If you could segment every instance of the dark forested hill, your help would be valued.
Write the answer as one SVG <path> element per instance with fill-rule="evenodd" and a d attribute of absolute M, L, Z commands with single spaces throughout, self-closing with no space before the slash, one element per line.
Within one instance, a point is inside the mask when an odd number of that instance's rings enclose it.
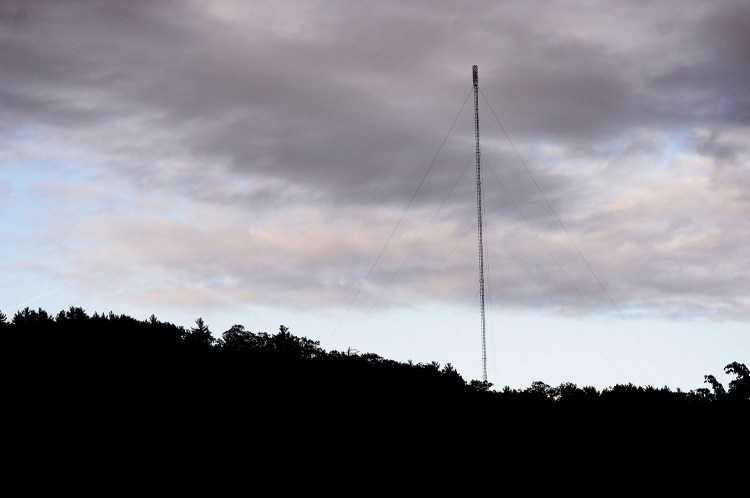
<path fill-rule="evenodd" d="M 736 378 L 725 387 L 706 374 L 707 388 L 684 393 L 649 386 L 617 385 L 601 391 L 568 383 L 553 387 L 539 381 L 524 389 L 494 389 L 490 384 L 463 378 L 450 364 L 398 362 L 370 353 L 322 350 L 318 342 L 294 335 L 283 325 L 276 333 L 252 332 L 237 324 L 215 338 L 201 318 L 189 329 L 150 317 L 145 321 L 112 313 L 90 315 L 78 307 L 54 314 L 26 308 L 9 319 L 0 313 L 0 370 L 3 416 L 3 451 L 9 463 L 4 474 L 32 475 L 60 489 L 60 481 L 78 489 L 85 483 L 100 492 L 99 484 L 134 490 L 160 482 L 163 490 L 215 493 L 262 482 L 284 490 L 337 489 L 343 481 L 358 485 L 358 494 L 404 482 L 439 490 L 444 481 L 460 487 L 474 473 L 501 478 L 509 486 L 523 486 L 530 491 L 552 490 L 578 482 L 610 492 L 614 483 L 644 486 L 656 478 L 666 486 L 674 485 L 664 465 L 700 470 L 705 460 L 723 459 L 746 447 L 750 406 L 750 376 L 746 365 L 734 362 L 724 368 Z M 743 459 L 729 459 L 729 467 L 742 465 Z M 683 475 L 683 485 L 693 476 Z"/>
<path fill-rule="evenodd" d="M 366 438 L 362 445 L 392 440 L 395 434 L 424 441 L 483 437 L 532 448 L 554 442 L 554 446 L 601 442 L 625 444 L 632 438 L 651 434 L 654 440 L 687 441 L 689 433 L 746 415 L 750 405 L 750 373 L 744 364 L 734 362 L 723 368 L 736 378 L 725 387 L 711 375 L 705 375 L 707 388 L 684 392 L 649 386 L 618 385 L 602 390 L 566 383 L 554 387 L 539 381 L 524 389 L 494 389 L 491 384 L 463 378 L 450 364 L 399 362 L 368 353 L 323 350 L 318 342 L 294 335 L 283 325 L 274 333 L 249 331 L 237 324 L 215 338 L 200 317 L 190 329 L 158 320 L 153 314 L 147 321 L 113 313 L 90 315 L 78 307 L 54 314 L 25 308 L 9 319 L 0 313 L 0 356 L 5 409 L 20 426 L 71 435 L 91 427 L 99 427 L 108 438 L 147 433 L 193 438 L 210 434 L 229 441 L 292 436 L 320 442 L 329 438 Z"/>
<path fill-rule="evenodd" d="M 479 405 L 487 409 L 526 407 L 541 410 L 569 407 L 634 409 L 640 406 L 683 409 L 750 404 L 750 372 L 744 364 L 733 362 L 723 369 L 737 377 L 724 388 L 713 375 L 704 375 L 704 381 L 710 387 L 685 392 L 650 386 L 616 385 L 601 391 L 568 383 L 552 387 L 539 380 L 525 389 L 493 389 L 493 385 L 476 380 L 467 381 L 450 364 L 399 362 L 381 357 L 376 354 L 347 351 L 324 351 L 318 342 L 294 335 L 283 324 L 276 333 L 247 331 L 243 325 L 235 325 L 216 339 L 200 317 L 191 328 L 159 321 L 153 314 L 147 321 L 112 313 L 90 315 L 82 308 L 71 308 L 52 315 L 43 310 L 24 308 L 9 319 L 0 312 L 0 350 L 7 379 L 13 379 L 20 384 L 30 383 L 42 388 L 65 382 L 67 391 L 73 394 L 89 386 L 103 396 L 114 389 L 161 397 L 174 395 L 208 396 L 238 405 L 242 403 L 229 398 L 263 397 L 285 403 L 314 399 L 320 404 L 346 402 L 366 404 L 397 402 L 410 404 L 459 402 L 466 406 Z"/>

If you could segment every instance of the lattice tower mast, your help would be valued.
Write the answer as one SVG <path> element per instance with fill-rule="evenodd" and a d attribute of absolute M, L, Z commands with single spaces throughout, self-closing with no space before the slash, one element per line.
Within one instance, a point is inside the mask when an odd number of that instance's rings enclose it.
<path fill-rule="evenodd" d="M 487 381 L 486 335 L 484 272 L 483 223 L 482 215 L 483 211 L 482 202 L 481 159 L 480 152 L 479 129 L 478 90 L 478 66 L 474 64 L 473 69 L 474 114 L 475 122 L 475 142 L 477 209 L 478 252 L 479 256 L 479 293 L 481 316 L 481 339 L 482 361 L 482 375 L 483 381 Z"/>

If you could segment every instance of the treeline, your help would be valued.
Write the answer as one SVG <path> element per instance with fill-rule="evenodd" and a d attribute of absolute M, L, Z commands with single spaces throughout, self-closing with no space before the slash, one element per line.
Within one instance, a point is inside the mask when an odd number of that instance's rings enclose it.
<path fill-rule="evenodd" d="M 5 453 L 25 462 L 52 461 L 61 466 L 78 466 L 77 455 L 84 454 L 95 468 L 111 468 L 116 461 L 134 473 L 147 461 L 151 469 L 169 469 L 178 464 L 220 482 L 228 475 L 261 477 L 256 462 L 272 463 L 274 477 L 295 480 L 300 465 L 322 469 L 319 480 L 332 465 L 359 470 L 368 465 L 379 473 L 396 469 L 413 471 L 415 462 L 437 464 L 447 472 L 457 461 L 484 452 L 504 456 L 493 464 L 506 469 L 541 469 L 557 479 L 558 468 L 628 468 L 635 456 L 657 470 L 667 456 L 673 461 L 703 461 L 704 457 L 725 454 L 745 441 L 750 404 L 748 368 L 737 362 L 724 368 L 736 378 L 725 387 L 707 374 L 706 388 L 684 392 L 649 386 L 617 385 L 600 391 L 567 383 L 554 387 L 539 381 L 524 389 L 494 389 L 490 383 L 465 379 L 450 364 L 399 362 L 372 353 L 324 350 L 317 341 L 295 335 L 283 325 L 274 333 L 250 331 L 236 324 L 216 337 L 200 317 L 188 328 L 150 317 L 144 320 L 110 312 L 89 314 L 80 307 L 53 314 L 25 308 L 9 318 L 0 314 L 0 397 L 2 401 Z"/>
<path fill-rule="evenodd" d="M 68 393 L 78 393 L 80 385 L 135 395 L 139 393 L 162 399 L 186 393 L 209 398 L 218 403 L 272 399 L 291 402 L 305 400 L 319 403 L 358 402 L 385 403 L 396 400 L 400 402 L 460 401 L 464 406 L 535 407 L 657 406 L 667 408 L 747 405 L 750 401 L 750 372 L 745 364 L 734 362 L 726 365 L 723 371 L 736 377 L 725 387 L 711 374 L 703 376 L 708 387 L 687 391 L 672 391 L 667 387 L 616 385 L 602 390 L 568 383 L 552 386 L 538 380 L 525 389 L 493 389 L 492 384 L 477 380 L 466 380 L 451 364 L 400 362 L 384 358 L 376 354 L 353 351 L 326 351 L 315 341 L 294 335 L 283 325 L 274 333 L 247 331 L 243 325 L 234 325 L 217 339 L 200 317 L 190 329 L 159 320 L 153 315 L 145 321 L 113 312 L 89 314 L 79 306 L 52 315 L 43 310 L 26 308 L 15 313 L 11 319 L 0 312 L 0 347 L 4 368 L 19 367 L 12 374 L 14 378 L 45 387 L 64 381 Z"/>
<path fill-rule="evenodd" d="M 750 372 L 745 364 L 736 362 L 726 365 L 723 371 L 736 377 L 725 388 L 712 374 L 703 375 L 708 387 L 687 391 L 672 391 L 666 387 L 617 385 L 601 390 L 567 382 L 554 387 L 539 381 L 524 389 L 493 389 L 491 383 L 465 379 L 451 364 L 399 362 L 371 353 L 352 351 L 326 351 L 315 341 L 294 335 L 283 324 L 276 333 L 251 332 L 242 325 L 234 325 L 217 339 L 200 317 L 188 328 L 159 320 L 153 314 L 145 321 L 112 312 L 89 314 L 78 306 L 52 315 L 41 309 L 25 308 L 16 312 L 11 319 L 0 312 L 0 345 L 4 367 L 17 366 L 27 375 L 15 378 L 48 387 L 64 380 L 67 393 L 77 393 L 81 385 L 107 391 L 167 398 L 188 392 L 210 398 L 217 403 L 231 402 L 231 396 L 299 403 L 303 400 L 322 406 L 343 402 L 370 403 L 379 406 L 395 402 L 411 405 L 435 402 L 460 402 L 462 406 L 531 407 L 633 407 L 643 406 L 669 408 L 748 405 L 750 401 Z"/>

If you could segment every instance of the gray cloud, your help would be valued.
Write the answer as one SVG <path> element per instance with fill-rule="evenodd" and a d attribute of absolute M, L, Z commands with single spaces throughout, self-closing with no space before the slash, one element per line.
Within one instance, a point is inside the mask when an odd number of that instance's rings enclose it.
<path fill-rule="evenodd" d="M 392 282 L 382 304 L 395 303 L 440 267 L 445 271 L 429 283 L 437 302 L 454 302 L 475 284 L 460 277 L 475 270 L 474 260 L 445 260 L 456 236 L 467 232 L 475 216 L 473 172 L 473 119 L 470 98 L 435 162 L 431 164 L 471 86 L 471 65 L 480 66 L 485 203 L 494 256 L 502 259 L 497 278 L 508 283 L 494 297 L 515 306 L 549 305 L 575 312 L 610 306 L 570 240 L 581 246 L 616 298 L 633 309 L 745 316 L 749 307 L 742 299 L 747 225 L 747 143 L 750 36 L 745 28 L 750 10 L 744 2 L 606 2 L 593 5 L 544 2 L 448 2 L 352 4 L 348 2 L 18 2 L 0 6 L 0 117 L 4 143 L 14 143 L 19 130 L 41 134 L 49 146 L 66 146 L 101 187 L 134 197 L 130 212 L 92 218 L 75 232 L 86 249 L 70 257 L 76 270 L 62 273 L 95 288 L 101 280 L 80 270 L 87 260 L 102 268 L 119 258 L 134 260 L 154 279 L 148 286 L 136 286 L 124 271 L 108 269 L 106 281 L 119 283 L 117 292 L 132 299 L 189 302 L 209 297 L 182 284 L 211 285 L 229 299 L 276 303 L 286 298 L 298 306 L 339 306 L 350 296 L 407 206 L 428 167 L 432 167 L 371 284 L 385 286 L 440 205 L 442 210 L 409 262 Z M 485 96 L 513 140 L 514 151 L 484 100 Z M 367 287 L 362 298 L 376 299 L 380 289 Z"/>

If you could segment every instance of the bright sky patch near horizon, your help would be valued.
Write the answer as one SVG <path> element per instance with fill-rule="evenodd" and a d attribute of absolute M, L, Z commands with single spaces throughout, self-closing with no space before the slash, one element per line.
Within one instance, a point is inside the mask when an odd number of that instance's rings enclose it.
<path fill-rule="evenodd" d="M 688 390 L 702 387 L 705 373 L 724 381 L 723 366 L 734 361 L 750 364 L 750 30 L 750 3 L 741 1 L 581 2 L 419 2 L 272 1 L 41 2 L 6 0 L 0 6 L 0 218 L 3 224 L 1 310 L 10 317 L 23 305 L 54 313 L 72 306 L 160 319 L 189 327 L 202 316 L 216 337 L 237 322 L 253 332 L 275 332 L 281 324 L 329 349 L 355 349 L 402 361 L 452 363 L 466 379 L 481 379 L 473 128 L 471 67 L 478 64 L 488 291 L 488 379 L 496 387 L 526 388 L 534 381 L 604 388 L 620 382 Z"/>

